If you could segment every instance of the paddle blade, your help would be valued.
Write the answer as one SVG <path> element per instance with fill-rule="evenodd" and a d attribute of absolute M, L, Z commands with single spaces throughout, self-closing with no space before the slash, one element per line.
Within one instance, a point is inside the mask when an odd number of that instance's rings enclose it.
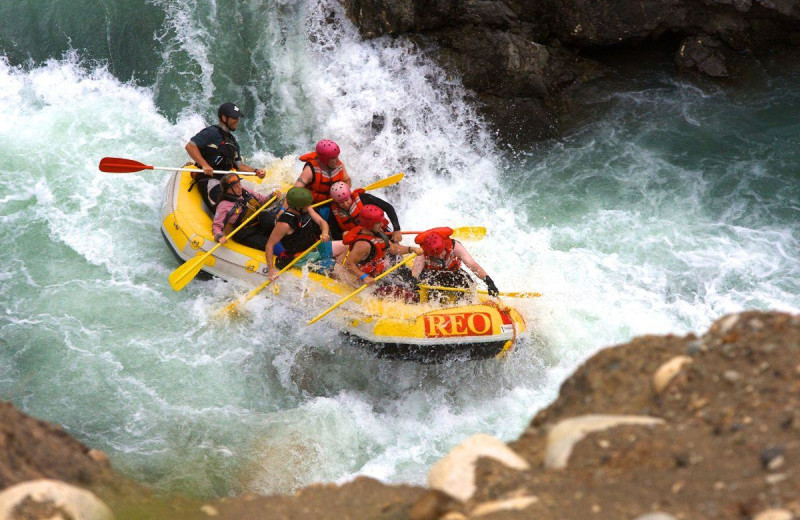
<path fill-rule="evenodd" d="M 207 255 L 203 254 L 190 259 L 171 273 L 168 279 L 171 286 L 175 291 L 180 291 L 193 280 L 203 267 Z"/>
<path fill-rule="evenodd" d="M 399 182 L 403 179 L 405 173 L 401 172 L 384 179 L 375 182 L 363 188 L 366 190 L 372 190 L 381 188 L 393 185 Z"/>
<path fill-rule="evenodd" d="M 487 232 L 486 227 L 473 226 L 471 227 L 463 227 L 455 228 L 452 237 L 457 239 L 464 240 L 482 240 L 485 236 Z"/>
<path fill-rule="evenodd" d="M 99 168 L 101 171 L 109 173 L 131 173 L 147 169 L 153 169 L 151 165 L 146 165 L 140 162 L 128 159 L 111 157 L 105 157 L 100 160 Z"/>

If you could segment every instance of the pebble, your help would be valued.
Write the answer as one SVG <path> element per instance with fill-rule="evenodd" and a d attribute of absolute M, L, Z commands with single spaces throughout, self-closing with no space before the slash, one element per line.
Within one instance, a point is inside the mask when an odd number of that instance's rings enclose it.
<path fill-rule="evenodd" d="M 692 358 L 685 356 L 677 356 L 662 364 L 655 372 L 653 378 L 653 386 L 656 392 L 660 394 L 666 389 L 669 384 L 681 371 L 684 365 L 692 363 Z"/>
<path fill-rule="evenodd" d="M 732 328 L 736 325 L 738 321 L 740 316 L 737 314 L 733 314 L 728 316 L 717 322 L 719 325 L 719 334 L 724 335 L 731 331 Z"/>
<path fill-rule="evenodd" d="M 652 512 L 637 517 L 633 520 L 678 520 L 672 515 L 667 513 L 661 512 Z"/>
<path fill-rule="evenodd" d="M 732 384 L 738 383 L 743 377 L 736 371 L 732 370 L 726 370 L 723 374 L 723 379 Z"/>
<path fill-rule="evenodd" d="M 785 463 L 784 450 L 780 445 L 775 447 L 771 447 L 763 450 L 760 455 L 760 460 L 763 468 L 769 470 L 774 470 L 779 468 Z"/>
<path fill-rule="evenodd" d="M 214 517 L 219 515 L 219 514 L 218 510 L 214 507 L 210 505 L 206 504 L 208 505 L 204 505 L 200 508 L 201 512 L 202 512 L 208 516 Z"/>
<path fill-rule="evenodd" d="M 537 496 L 525 496 L 504 500 L 492 501 L 479 504 L 469 512 L 471 517 L 481 516 L 501 511 L 514 510 L 522 510 L 540 501 Z"/>

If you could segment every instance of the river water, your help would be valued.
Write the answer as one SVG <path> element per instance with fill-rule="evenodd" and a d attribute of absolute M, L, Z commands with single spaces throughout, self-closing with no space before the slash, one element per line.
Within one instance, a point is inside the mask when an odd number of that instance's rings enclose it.
<path fill-rule="evenodd" d="M 674 75 L 670 66 L 624 68 L 583 90 L 561 138 L 510 148 L 499 144 L 465 101 L 461 85 L 403 39 L 362 42 L 336 3 L 151 0 L 134 5 L 120 0 L 75 2 L 33 0 L 0 7 L 0 278 L 0 396 L 30 414 L 57 423 L 86 444 L 107 451 L 116 469 L 159 490 L 211 497 L 245 492 L 286 493 L 316 481 L 341 482 L 363 474 L 389 482 L 424 483 L 429 466 L 469 435 L 480 432 L 515 440 L 536 412 L 553 400 L 564 377 L 599 349 L 644 334 L 699 334 L 723 314 L 752 308 L 800 312 L 800 59 L 769 57 L 745 70 L 746 80 L 730 85 Z M 158 230 L 166 173 L 104 174 L 96 168 L 103 156 L 129 157 L 147 164 L 178 167 L 187 159 L 182 145 L 214 118 L 217 104 L 235 100 L 246 113 L 238 132 L 249 164 L 299 173 L 298 157 L 322 137 L 336 139 L 357 186 L 404 170 L 406 180 L 380 194 L 395 204 L 405 228 L 478 225 L 489 228 L 487 238 L 468 247 L 502 290 L 542 292 L 542 298 L 515 302 L 534 331 L 507 360 L 428 366 L 374 359 L 323 326 L 304 327 L 306 316 L 263 297 L 244 320 L 220 323 L 213 313 L 246 290 L 235 283 L 198 279 L 178 294 L 166 280 L 177 264 Z"/>

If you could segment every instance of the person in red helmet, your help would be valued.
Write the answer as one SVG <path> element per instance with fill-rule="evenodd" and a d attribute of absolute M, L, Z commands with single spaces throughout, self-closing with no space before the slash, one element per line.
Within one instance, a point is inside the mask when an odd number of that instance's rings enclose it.
<path fill-rule="evenodd" d="M 358 284 L 374 284 L 376 276 L 384 272 L 391 265 L 386 257 L 387 253 L 394 255 L 403 255 L 413 253 L 421 254 L 422 250 L 416 247 L 407 246 L 392 242 L 382 229 L 389 223 L 385 219 L 383 210 L 374 205 L 368 204 L 362 207 L 357 219 L 358 225 L 345 233 L 343 240 L 343 244 L 349 247 L 349 252 L 343 262 L 344 268 L 358 279 Z"/>
<path fill-rule="evenodd" d="M 329 205 L 332 218 L 328 219 L 332 240 L 341 240 L 344 233 L 357 226 L 357 219 L 364 205 L 373 205 L 383 210 L 390 220 L 392 230 L 389 235 L 392 242 L 398 243 L 402 242 L 402 234 L 397 214 L 393 206 L 385 200 L 365 192 L 362 187 L 351 192 L 350 187 L 345 182 L 336 182 L 331 187 L 330 196 L 333 200 Z"/>
<path fill-rule="evenodd" d="M 299 160 L 305 162 L 303 170 L 293 186 L 306 188 L 311 191 L 314 203 L 320 202 L 329 199 L 331 186 L 337 182 L 344 182 L 349 188 L 351 184 L 351 179 L 343 162 L 339 159 L 340 151 L 339 147 L 333 140 L 323 139 L 316 144 L 315 151 L 300 155 Z M 327 220 L 329 213 L 328 208 L 321 208 L 320 215 Z"/>
<path fill-rule="evenodd" d="M 482 267 L 474 260 L 461 243 L 451 238 L 453 231 L 449 226 L 431 229 L 417 235 L 414 241 L 422 247 L 423 255 L 415 258 L 411 271 L 413 277 L 431 285 L 454 287 L 469 287 L 471 280 L 466 272 L 461 269 L 462 264 L 469 268 L 473 273 L 486 283 L 489 295 L 494 297 L 499 295 L 498 288 Z"/>

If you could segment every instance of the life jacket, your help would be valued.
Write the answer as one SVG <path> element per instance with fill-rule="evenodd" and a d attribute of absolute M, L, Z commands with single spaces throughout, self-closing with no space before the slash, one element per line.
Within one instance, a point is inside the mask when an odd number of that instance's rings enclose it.
<path fill-rule="evenodd" d="M 299 160 L 304 162 L 312 169 L 312 178 L 310 183 L 305 187 L 312 192 L 313 202 L 320 202 L 330 198 L 330 189 L 333 183 L 344 180 L 344 164 L 339 160 L 336 167 L 331 170 L 321 164 L 315 151 L 300 156 Z"/>
<path fill-rule="evenodd" d="M 223 230 L 229 222 L 236 228 L 254 213 L 260 206 L 258 199 L 246 190 L 243 190 L 241 198 L 231 193 L 225 194 L 221 200 L 225 200 L 235 203 L 225 216 L 223 222 Z M 253 218 L 247 226 L 255 225 L 259 222 Z"/>
<path fill-rule="evenodd" d="M 213 125 L 219 132 L 223 142 L 219 145 L 213 144 L 200 148 L 200 152 L 206 162 L 216 170 L 231 170 L 235 168 L 237 160 L 240 160 L 238 151 L 239 147 L 238 143 L 232 133 L 228 132 L 218 125 Z"/>
<path fill-rule="evenodd" d="M 351 197 L 351 205 L 346 209 L 342 209 L 334 200 L 330 204 L 331 211 L 340 227 L 341 231 L 347 231 L 357 226 L 357 218 L 361 211 L 363 204 L 359 196 L 365 191 L 360 188 L 353 191 Z"/>
<path fill-rule="evenodd" d="M 286 234 L 281 240 L 281 244 L 289 255 L 293 256 L 309 248 L 317 239 L 320 233 L 316 225 L 307 213 L 295 214 L 288 210 L 281 213 L 275 222 L 283 222 L 288 224 L 293 231 L 293 234 Z"/>
<path fill-rule="evenodd" d="M 462 263 L 461 259 L 455 254 L 454 248 L 456 241 L 450 238 L 453 232 L 452 228 L 446 227 L 441 227 L 426 231 L 418 235 L 414 242 L 419 244 L 423 242 L 425 237 L 432 233 L 439 234 L 444 239 L 445 245 L 445 254 L 443 258 L 437 258 L 424 255 L 425 264 L 423 269 L 438 270 L 455 271 L 459 269 Z"/>
<path fill-rule="evenodd" d="M 389 246 L 389 239 L 367 234 L 362 232 L 363 228 L 360 226 L 356 226 L 345 233 L 342 240 L 343 244 L 348 245 L 351 252 L 356 242 L 365 241 L 370 244 L 370 252 L 365 259 L 362 260 L 357 264 L 361 271 L 373 277 L 378 275 L 387 269 L 387 263 L 385 258 L 385 254 Z"/>

